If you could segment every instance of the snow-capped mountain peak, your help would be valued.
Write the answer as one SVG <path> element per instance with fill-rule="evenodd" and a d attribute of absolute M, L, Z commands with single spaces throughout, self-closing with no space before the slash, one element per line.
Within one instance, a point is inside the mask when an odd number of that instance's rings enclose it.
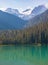
<path fill-rule="evenodd" d="M 27 10 L 22 11 L 22 13 L 19 12 L 18 9 L 7 8 L 5 11 L 6 12 L 14 15 L 19 17 L 24 20 L 28 20 L 36 16 L 37 15 L 41 14 L 42 13 L 48 9 L 43 5 L 40 5 L 36 7 L 32 10 L 31 8 L 25 9 Z"/>
<path fill-rule="evenodd" d="M 19 13 L 18 9 L 17 9 L 8 8 L 4 11 L 9 13 L 12 14 L 19 14 Z"/>
<path fill-rule="evenodd" d="M 32 14 L 38 15 L 39 14 L 43 13 L 47 8 L 43 5 L 38 5 L 40 6 L 35 7 L 31 13 Z"/>

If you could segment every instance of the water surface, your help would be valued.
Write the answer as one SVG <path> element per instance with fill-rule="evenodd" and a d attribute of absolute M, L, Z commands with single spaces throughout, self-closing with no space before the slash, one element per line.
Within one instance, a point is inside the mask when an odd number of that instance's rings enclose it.
<path fill-rule="evenodd" d="M 0 65 L 48 65 L 48 46 L 0 46 Z"/>

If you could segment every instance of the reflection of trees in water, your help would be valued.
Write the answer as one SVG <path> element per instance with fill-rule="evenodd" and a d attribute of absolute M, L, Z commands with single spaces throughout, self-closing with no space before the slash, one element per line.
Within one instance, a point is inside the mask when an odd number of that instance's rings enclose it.
<path fill-rule="evenodd" d="M 45 58 L 48 53 L 47 49 L 48 51 L 48 47 L 46 46 L 39 46 L 39 47 L 37 46 L 33 46 L 32 49 L 32 56 L 35 56 L 40 59 L 40 58 L 44 58 L 45 60 Z"/>
<path fill-rule="evenodd" d="M 9 58 L 11 58 L 16 60 L 19 59 L 27 60 L 27 61 L 35 63 L 34 65 L 46 65 L 44 64 L 48 65 L 48 64 L 45 63 L 48 63 L 48 46 L 32 46 L 28 47 L 30 46 L 26 47 L 27 46 L 24 47 L 20 46 L 22 47 L 18 46 L 19 47 L 13 46 L 4 46 L 0 47 L 0 53 L 1 51 L 2 48 L 2 53 L 5 57 L 7 56 L 3 54 L 7 54 L 9 60 Z M 0 54 L 0 55 L 1 55 L 2 54 Z"/>
<path fill-rule="evenodd" d="M 47 54 L 48 54 L 47 50 L 47 46 L 42 46 L 41 49 L 41 55 L 43 58 L 44 60 Z"/>
<path fill-rule="evenodd" d="M 32 58 L 33 56 L 32 60 L 34 60 L 34 62 L 38 64 L 39 62 L 39 65 L 46 65 L 44 64 L 48 65 L 48 60 L 47 62 L 48 58 L 48 46 L 33 46 L 32 49 Z"/>

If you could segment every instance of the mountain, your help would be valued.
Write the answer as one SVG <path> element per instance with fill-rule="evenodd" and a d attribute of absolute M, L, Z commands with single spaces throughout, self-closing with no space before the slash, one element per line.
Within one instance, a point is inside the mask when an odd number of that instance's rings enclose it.
<path fill-rule="evenodd" d="M 34 8 L 30 13 L 30 14 L 23 17 L 25 20 L 28 20 L 42 13 L 46 11 L 48 9 L 43 5 L 39 5 L 39 6 Z M 30 9 L 26 10 L 24 12 L 30 11 Z"/>
<path fill-rule="evenodd" d="M 28 20 L 36 16 L 37 15 L 41 14 L 42 13 L 48 9 L 43 5 L 38 5 L 40 6 L 36 7 L 32 10 L 30 8 L 23 11 L 22 12 L 21 14 L 17 9 L 8 8 L 4 11 L 6 12 L 14 15 L 19 17 L 24 20 Z"/>
<path fill-rule="evenodd" d="M 28 20 L 28 15 L 26 15 L 22 13 L 21 13 L 16 9 L 8 8 L 4 11 L 6 12 L 13 15 L 17 16 L 24 20 Z M 23 12 L 24 12 L 24 11 L 23 10 Z"/>
<path fill-rule="evenodd" d="M 11 14 L 1 11 L 0 12 L 0 29 L 21 29 L 30 27 L 38 24 L 42 22 L 44 22 L 48 20 L 48 10 L 46 10 L 46 11 L 28 20 L 29 21 L 23 20 L 17 16 Z"/>
<path fill-rule="evenodd" d="M 46 11 L 48 9 L 43 5 L 38 5 L 40 6 L 36 7 L 31 11 L 31 9 L 27 9 L 24 11 L 22 12 L 27 13 L 27 12 L 31 14 L 27 15 L 24 15 L 23 18 L 24 20 L 28 20 L 42 13 Z"/>
<path fill-rule="evenodd" d="M 31 18 L 30 14 L 32 10 L 30 8 L 28 9 L 27 9 L 21 12 L 25 15 L 21 18 L 24 20 L 29 20 Z"/>
<path fill-rule="evenodd" d="M 12 14 L 13 14 L 17 16 L 19 13 L 20 12 L 16 9 L 8 8 L 4 11 L 9 13 Z"/>
<path fill-rule="evenodd" d="M 35 15 L 35 16 L 40 14 L 44 12 L 44 11 L 48 9 L 43 5 L 39 5 L 39 6 L 34 8 L 31 13 L 31 14 Z"/>
<path fill-rule="evenodd" d="M 7 8 L 5 11 L 6 12 L 12 14 L 21 18 L 22 16 L 23 18 L 23 14 L 21 14 L 18 10 L 18 9 Z"/>
<path fill-rule="evenodd" d="M 27 22 L 16 16 L 2 11 L 0 11 L 0 27 L 1 31 L 3 29 L 22 29 Z"/>
<path fill-rule="evenodd" d="M 15 45 L 13 44 L 18 45 L 41 45 L 39 44 L 43 45 L 46 44 L 44 45 L 48 44 L 48 10 L 46 10 L 46 11 L 36 16 L 28 21 L 28 22 L 21 19 L 18 17 L 4 12 L 0 11 L 0 30 L 1 28 L 0 33 L 0 44 L 7 45 L 9 44 L 10 46 L 11 44 Z M 26 24 L 26 28 L 24 29 L 22 29 L 24 26 Z M 5 30 L 6 28 L 7 30 Z M 20 30 L 21 28 L 22 30 Z M 26 23 L 27 22 L 27 25 Z M 22 25 L 22 23 L 23 23 L 23 24 Z M 3 30 L 2 31 L 2 29 L 3 29 Z M 8 29 L 9 29 L 10 30 L 8 30 Z M 13 30 L 12 31 L 12 29 L 13 29 Z"/>
<path fill-rule="evenodd" d="M 38 15 L 30 19 L 26 25 L 25 24 L 25 28 L 28 27 L 34 26 L 39 24 L 40 23 L 48 22 L 48 10 L 47 10 L 41 14 Z"/>

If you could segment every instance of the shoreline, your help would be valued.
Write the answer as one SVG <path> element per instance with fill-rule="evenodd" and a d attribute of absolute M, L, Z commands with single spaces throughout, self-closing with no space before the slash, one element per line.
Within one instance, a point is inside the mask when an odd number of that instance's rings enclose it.
<path fill-rule="evenodd" d="M 5 44 L 1 44 L 0 46 L 27 46 L 25 47 L 32 46 L 39 46 L 37 47 L 44 46 L 48 46 L 44 44 L 45 45 L 43 45 L 39 43 L 40 44 L 33 44 L 35 45 L 31 44 L 19 44 L 21 45 L 17 44 L 18 45 L 12 44 L 7 44 L 9 45 Z"/>

